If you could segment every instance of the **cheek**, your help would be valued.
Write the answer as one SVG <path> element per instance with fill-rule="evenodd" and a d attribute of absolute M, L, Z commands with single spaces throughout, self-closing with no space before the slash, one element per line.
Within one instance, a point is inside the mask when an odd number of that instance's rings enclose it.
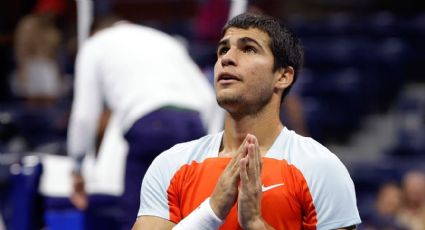
<path fill-rule="evenodd" d="M 219 71 L 220 67 L 219 63 L 218 65 L 219 62 L 217 61 L 214 66 L 214 83 L 217 78 L 217 75 Z"/>
<path fill-rule="evenodd" d="M 252 62 L 247 62 L 245 66 L 244 64 L 244 72 L 245 76 L 251 76 L 256 78 L 259 74 L 260 76 L 262 72 L 263 72 L 265 68 L 264 69 L 264 64 L 260 62 L 254 62 L 250 61 Z"/>
<path fill-rule="evenodd" d="M 249 73 L 253 74 L 266 75 L 270 73 L 272 73 L 273 65 L 271 61 L 271 60 L 264 58 L 257 58 L 259 59 L 252 60 L 249 62 L 248 62 L 246 66 Z"/>
<path fill-rule="evenodd" d="M 252 67 L 248 68 L 247 71 L 247 75 L 250 76 L 255 76 L 255 78 L 259 80 L 260 78 L 261 80 L 262 75 L 264 75 L 265 74 L 260 65 L 258 68 Z"/>
<path fill-rule="evenodd" d="M 214 78 L 213 83 L 215 90 L 217 87 L 217 81 L 218 73 L 220 69 L 220 65 L 218 63 L 218 61 L 217 61 L 214 66 L 213 76 Z"/>
<path fill-rule="evenodd" d="M 267 80 L 271 78 L 271 76 L 269 76 L 271 72 L 266 65 L 247 65 L 250 66 L 246 68 L 245 72 L 245 76 L 249 76 L 248 77 L 250 80 L 249 81 L 257 85 L 260 84 L 264 84 Z"/>

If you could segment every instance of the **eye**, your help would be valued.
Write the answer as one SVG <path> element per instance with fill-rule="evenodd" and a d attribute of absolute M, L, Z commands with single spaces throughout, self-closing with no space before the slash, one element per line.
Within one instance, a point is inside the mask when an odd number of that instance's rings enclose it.
<path fill-rule="evenodd" d="M 257 53 L 257 49 L 255 47 L 251 46 L 245 46 L 243 51 L 246 53 Z"/>
<path fill-rule="evenodd" d="M 217 55 L 220 56 L 226 54 L 228 52 L 229 48 L 224 46 L 220 46 L 222 47 L 219 47 L 217 51 Z"/>

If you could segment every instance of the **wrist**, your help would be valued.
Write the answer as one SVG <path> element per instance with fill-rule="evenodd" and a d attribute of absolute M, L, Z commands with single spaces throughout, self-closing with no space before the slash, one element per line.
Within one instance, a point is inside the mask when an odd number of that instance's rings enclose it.
<path fill-rule="evenodd" d="M 207 198 L 200 206 L 174 226 L 173 230 L 199 229 L 210 230 L 214 230 L 218 229 L 223 222 L 214 212 L 211 208 L 210 203 L 210 198 Z"/>
<path fill-rule="evenodd" d="M 211 208 L 211 209 L 214 213 L 219 219 L 224 220 L 226 218 L 226 214 L 223 212 L 224 208 L 225 207 L 221 207 L 217 205 L 213 197 L 209 198 L 209 204 Z"/>
<path fill-rule="evenodd" d="M 73 161 L 72 174 L 75 175 L 81 175 L 82 167 L 84 156 L 84 154 L 80 154 L 78 155 L 73 157 Z"/>
<path fill-rule="evenodd" d="M 264 220 L 260 217 L 257 217 L 247 222 L 243 228 L 243 229 L 248 230 L 263 230 L 270 229 L 266 226 L 268 226 Z"/>

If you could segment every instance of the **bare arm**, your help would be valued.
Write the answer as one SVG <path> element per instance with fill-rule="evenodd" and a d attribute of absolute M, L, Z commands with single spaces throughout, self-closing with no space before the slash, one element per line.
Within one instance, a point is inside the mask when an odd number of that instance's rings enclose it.
<path fill-rule="evenodd" d="M 88 200 L 85 188 L 85 180 L 82 175 L 81 172 L 73 172 L 72 177 L 72 186 L 73 190 L 70 199 L 72 204 L 74 204 L 77 208 L 81 210 L 85 210 L 87 208 L 88 204 Z M 101 142 L 103 138 L 105 131 L 107 125 L 111 114 L 110 110 L 106 109 L 102 114 L 101 117 L 97 131 L 96 140 L 96 152 L 98 152 L 100 147 Z"/>
<path fill-rule="evenodd" d="M 136 222 L 133 227 L 132 230 L 142 230 L 146 229 L 155 230 L 168 230 L 172 229 L 175 225 L 176 224 L 170 221 L 159 217 L 151 216 L 142 216 L 137 218 Z"/>

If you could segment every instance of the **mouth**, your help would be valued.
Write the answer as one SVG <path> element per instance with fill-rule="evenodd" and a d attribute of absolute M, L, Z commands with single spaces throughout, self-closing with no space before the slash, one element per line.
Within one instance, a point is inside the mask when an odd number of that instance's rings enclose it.
<path fill-rule="evenodd" d="M 231 83 L 237 81 L 242 81 L 238 77 L 229 73 L 223 73 L 219 74 L 219 75 L 217 79 L 217 82 L 222 84 Z"/>

